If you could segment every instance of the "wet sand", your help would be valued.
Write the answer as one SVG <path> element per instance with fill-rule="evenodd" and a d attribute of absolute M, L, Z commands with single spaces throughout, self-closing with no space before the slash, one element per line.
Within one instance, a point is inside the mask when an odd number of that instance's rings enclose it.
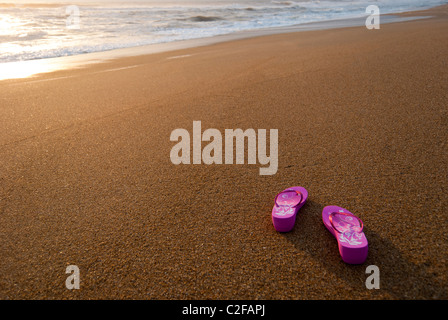
<path fill-rule="evenodd" d="M 27 79 L 0 81 L 0 299 L 447 299 L 448 206 L 448 107 L 448 10 L 446 5 L 423 13 L 434 18 L 382 25 L 380 31 L 359 27 L 264 36 L 169 52 L 120 59 L 79 69 L 61 71 Z M 169 154 L 175 143 L 170 141 L 170 133 L 179 127 L 192 131 L 193 120 L 201 120 L 203 129 L 279 129 L 279 171 L 273 176 L 259 176 L 259 165 L 172 165 Z M 348 209 L 363 219 L 370 253 L 364 265 L 353 266 L 342 263 L 335 240 L 322 224 L 321 211 L 326 205 L 338 205 Z M 274 196 L 283 189 L 299 184 L 309 190 L 309 201 L 299 212 L 294 230 L 286 234 L 276 233 L 270 220 Z M 65 267 L 77 264 L 81 273 L 81 290 L 65 289 Z M 367 265 L 379 266 L 381 283 L 379 291 L 365 288 Z"/>

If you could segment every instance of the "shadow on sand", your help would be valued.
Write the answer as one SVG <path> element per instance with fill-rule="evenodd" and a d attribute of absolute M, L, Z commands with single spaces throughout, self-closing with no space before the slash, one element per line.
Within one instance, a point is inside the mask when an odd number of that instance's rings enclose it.
<path fill-rule="evenodd" d="M 365 263 L 361 265 L 350 265 L 343 262 L 339 254 L 336 240 L 323 224 L 321 216 L 324 205 L 310 201 L 301 209 L 297 217 L 296 226 L 292 232 L 281 234 L 299 250 L 306 252 L 316 260 L 329 272 L 335 275 L 355 290 L 366 290 L 365 281 L 369 275 L 364 272 L 368 265 L 377 265 L 380 270 L 380 290 L 370 290 L 373 298 L 384 290 L 394 299 L 448 299 L 447 288 L 437 278 L 437 274 L 429 271 L 431 265 L 425 264 L 417 265 L 407 260 L 399 249 L 389 240 L 383 237 L 379 233 L 372 231 L 367 224 L 364 231 L 369 242 L 369 254 Z"/>

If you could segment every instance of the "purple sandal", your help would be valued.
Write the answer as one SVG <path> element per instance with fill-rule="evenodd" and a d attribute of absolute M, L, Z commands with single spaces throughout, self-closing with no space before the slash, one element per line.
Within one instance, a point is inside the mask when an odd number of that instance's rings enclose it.
<path fill-rule="evenodd" d="M 292 187 L 287 189 L 286 189 L 278 194 L 277 195 L 274 200 L 275 204 L 272 210 L 272 221 L 275 228 L 278 232 L 288 232 L 292 230 L 294 226 L 298 210 L 304 205 L 308 197 L 308 193 L 306 189 L 302 187 Z"/>
<path fill-rule="evenodd" d="M 323 222 L 325 226 L 333 235 L 337 240 L 340 254 L 344 262 L 351 264 L 362 264 L 366 260 L 368 252 L 368 243 L 363 230 L 364 226 L 362 220 L 344 208 L 336 206 L 328 206 L 323 209 L 322 216 Z"/>

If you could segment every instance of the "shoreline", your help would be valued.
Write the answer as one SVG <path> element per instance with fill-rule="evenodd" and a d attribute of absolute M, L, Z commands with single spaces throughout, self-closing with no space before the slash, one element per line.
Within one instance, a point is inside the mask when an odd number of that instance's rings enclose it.
<path fill-rule="evenodd" d="M 105 63 L 116 59 L 160 53 L 212 45 L 219 43 L 253 38 L 279 34 L 336 29 L 364 26 L 367 16 L 355 18 L 329 20 L 306 23 L 284 27 L 276 27 L 263 29 L 247 30 L 217 36 L 155 44 L 109 50 L 69 56 L 12 62 L 1 63 L 2 69 L 0 76 L 0 81 L 5 81 L 21 79 L 34 78 L 46 74 L 61 71 L 82 68 L 92 64 Z M 381 24 L 397 23 L 415 20 L 433 18 L 435 9 L 442 8 L 448 5 L 443 5 L 423 10 L 409 11 L 394 13 L 390 13 L 381 15 Z M 17 70 L 22 70 L 22 72 L 17 72 Z"/>

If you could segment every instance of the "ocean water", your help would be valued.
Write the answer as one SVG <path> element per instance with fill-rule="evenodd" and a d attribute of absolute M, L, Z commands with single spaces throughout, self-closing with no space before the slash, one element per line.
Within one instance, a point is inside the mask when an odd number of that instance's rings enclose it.
<path fill-rule="evenodd" d="M 90 3 L 86 1 L 73 1 L 74 7 L 67 3 L 48 0 L 44 4 L 32 3 L 32 0 L 22 2 L 16 1 L 12 3 L 0 3 L 0 63 L 59 57 L 160 43 L 208 37 L 248 30 L 289 26 L 312 22 L 367 16 L 366 11 L 367 6 L 373 4 L 379 7 L 382 14 L 423 9 L 446 3 L 446 0 L 389 0 L 367 1 L 276 1 L 272 0 L 246 1 L 239 0 L 233 1 L 222 0 L 214 1 L 184 1 L 180 0 L 167 2 L 144 0 L 131 2 L 127 1 L 113 1 Z"/>

